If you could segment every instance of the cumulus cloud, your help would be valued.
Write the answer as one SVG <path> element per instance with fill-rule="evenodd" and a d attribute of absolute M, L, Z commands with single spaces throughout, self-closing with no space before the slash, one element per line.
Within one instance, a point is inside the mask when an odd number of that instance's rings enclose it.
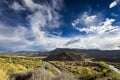
<path fill-rule="evenodd" d="M 119 46 L 117 45 L 120 44 L 119 40 L 120 40 L 119 36 L 120 36 L 119 34 L 112 36 L 108 35 L 104 35 L 100 36 L 96 35 L 91 35 L 84 37 L 85 36 L 79 37 L 80 38 L 76 40 L 77 42 L 72 43 L 68 45 L 68 47 L 75 48 L 90 49 L 95 49 L 110 50 L 119 49 L 119 48 L 115 46 Z"/>
<path fill-rule="evenodd" d="M 94 16 L 90 16 L 86 18 L 85 22 L 88 23 L 93 22 L 95 20 L 96 16 L 97 15 L 92 15 Z"/>
<path fill-rule="evenodd" d="M 114 7 L 118 4 L 117 1 L 117 0 L 113 1 L 109 6 L 109 8 L 113 8 Z"/>
<path fill-rule="evenodd" d="M 0 46 L 1 50 L 2 49 L 6 48 L 4 49 L 8 50 L 12 51 L 11 50 L 15 51 L 19 50 L 23 50 L 29 45 L 33 43 L 25 39 L 24 33 L 25 35 L 27 31 L 28 33 L 28 30 L 24 27 L 20 26 L 16 27 L 9 26 L 5 24 L 0 21 L 0 44 L 3 46 Z"/>
<path fill-rule="evenodd" d="M 86 12 L 85 12 L 81 15 L 79 16 L 81 17 L 79 17 L 72 22 L 72 26 L 78 30 L 79 30 L 80 27 L 85 27 L 89 26 L 93 25 L 91 26 L 95 25 L 101 21 L 101 20 L 100 16 L 94 15 L 90 15 Z M 98 20 L 98 18 L 99 18 L 99 19 Z"/>
<path fill-rule="evenodd" d="M 25 10 L 25 8 L 17 2 L 15 0 L 12 4 L 11 6 L 10 4 L 10 8 L 11 8 L 16 11 Z"/>
<path fill-rule="evenodd" d="M 106 18 L 106 20 L 102 21 L 98 22 L 100 23 L 94 24 L 92 26 L 92 24 L 86 27 L 81 27 L 75 26 L 80 23 L 78 23 L 75 25 L 73 25 L 73 27 L 81 32 L 85 32 L 86 34 L 87 35 L 82 35 L 77 38 L 78 39 L 72 40 L 70 41 L 68 46 L 70 47 L 74 47 L 73 46 L 77 48 L 77 47 L 82 48 L 92 49 L 90 48 L 95 49 L 105 49 L 103 50 L 107 49 L 111 50 L 109 49 L 120 49 L 116 46 L 118 46 L 119 43 L 120 45 L 119 39 L 120 41 L 120 26 L 114 26 L 113 24 L 115 20 L 116 19 L 112 19 Z M 71 44 L 70 42 L 74 42 L 72 43 Z M 97 16 L 96 17 L 97 19 Z M 86 18 L 85 19 L 86 21 Z"/>
<path fill-rule="evenodd" d="M 33 3 L 35 2 L 32 0 L 23 0 L 24 5 L 29 9 L 34 11 L 34 10 L 38 9 L 43 8 L 45 8 L 37 3 Z"/>
<path fill-rule="evenodd" d="M 102 34 L 106 33 L 115 32 L 119 30 L 119 27 L 117 26 L 112 26 L 112 22 L 116 21 L 113 19 L 108 19 L 107 17 L 106 21 L 99 23 L 97 26 L 93 26 L 95 25 L 85 28 L 79 28 L 80 31 L 84 31 L 88 33 L 98 34 Z"/>
<path fill-rule="evenodd" d="M 92 25 L 97 22 L 97 16 L 95 15 L 88 16 L 90 15 L 86 12 L 85 11 L 82 15 L 72 22 L 72 25 L 75 26 L 79 24 L 83 24 L 87 26 L 92 24 Z"/>

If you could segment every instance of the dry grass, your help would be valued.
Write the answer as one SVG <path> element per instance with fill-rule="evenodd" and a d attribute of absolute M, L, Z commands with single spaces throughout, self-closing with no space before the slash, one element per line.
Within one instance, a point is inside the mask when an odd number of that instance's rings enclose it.
<path fill-rule="evenodd" d="M 8 76 L 6 72 L 2 69 L 0 69 L 0 80 L 8 80 Z"/>
<path fill-rule="evenodd" d="M 75 80 L 73 76 L 66 74 L 68 73 L 63 73 L 56 75 L 54 75 L 46 71 L 39 69 L 39 70 L 24 72 L 18 72 L 12 75 L 10 80 Z"/>

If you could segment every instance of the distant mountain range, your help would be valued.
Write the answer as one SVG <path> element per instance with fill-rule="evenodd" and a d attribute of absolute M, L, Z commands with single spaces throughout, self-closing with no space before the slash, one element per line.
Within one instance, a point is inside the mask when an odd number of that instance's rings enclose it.
<path fill-rule="evenodd" d="M 16 51 L 18 52 L 13 51 L 5 52 L 0 52 L 3 53 L 14 53 L 19 54 L 32 53 L 36 54 L 39 53 L 47 53 L 45 52 L 49 53 L 53 53 L 58 52 L 56 53 L 62 52 L 66 52 L 64 51 L 69 52 L 83 53 L 97 53 L 95 52 L 100 53 L 111 53 L 120 54 L 120 50 L 106 50 L 92 49 L 77 49 L 63 48 L 56 48 L 55 50 L 49 51 Z"/>
<path fill-rule="evenodd" d="M 94 58 L 92 59 L 98 61 L 102 61 L 115 62 L 120 62 L 120 50 L 105 50 L 91 49 L 74 49 L 62 48 L 58 48 L 48 53 L 54 54 L 58 54 L 64 52 L 68 52 L 80 54 L 84 55 L 86 58 Z"/>
<path fill-rule="evenodd" d="M 93 60 L 95 60 L 100 61 L 98 60 L 103 61 L 107 61 L 116 62 L 120 62 L 120 50 L 105 50 L 91 49 L 76 49 L 62 48 L 56 48 L 55 50 L 49 51 L 25 51 L 11 52 L 6 53 L 9 54 L 21 55 L 30 56 L 47 56 L 51 54 L 57 54 L 65 52 L 70 53 L 81 54 L 85 56 L 87 58 L 93 58 Z"/>
<path fill-rule="evenodd" d="M 112 54 L 110 53 L 120 54 L 120 50 L 106 50 L 92 49 L 76 49 L 62 48 L 56 48 L 56 49 L 50 52 L 51 53 L 53 53 L 58 52 L 56 53 L 62 52 L 66 52 L 64 51 L 68 52 L 72 52 L 81 53 L 85 53 L 90 54 L 96 53 L 100 54 L 98 53 L 105 54 L 103 53 Z"/>

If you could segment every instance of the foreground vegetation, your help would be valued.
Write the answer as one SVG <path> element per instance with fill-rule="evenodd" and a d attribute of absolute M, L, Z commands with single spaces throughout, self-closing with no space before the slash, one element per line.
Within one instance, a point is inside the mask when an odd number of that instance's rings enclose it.
<path fill-rule="evenodd" d="M 62 80 L 60 79 L 64 80 L 68 80 L 67 79 L 71 80 L 75 80 L 73 76 L 71 75 L 66 74 L 68 73 L 63 73 L 59 74 L 57 70 L 54 68 L 52 67 L 54 66 L 41 60 L 41 58 L 39 57 L 35 58 L 37 57 L 30 58 L 32 57 L 18 56 L 0 56 L 0 80 Z"/>
<path fill-rule="evenodd" d="M 118 69 L 120 70 L 120 63 L 110 63 L 112 64 Z"/>
<path fill-rule="evenodd" d="M 84 61 L 48 61 L 50 62 L 41 61 L 43 60 L 39 57 L 34 57 L 16 56 L 0 56 L 0 80 L 33 80 L 120 80 L 120 75 L 110 69 L 108 65 L 104 62 L 100 62 Z M 60 72 L 56 70 L 57 67 L 60 71 Z"/>
<path fill-rule="evenodd" d="M 35 69 L 42 66 L 44 63 L 42 60 L 36 59 L 32 58 L 34 59 L 31 59 L 23 57 L 15 57 L 1 56 L 0 59 L 0 75 L 2 75 L 0 78 L 0 80 L 8 80 L 9 75 L 16 73 L 18 71 L 27 71 L 29 69 Z"/>
<path fill-rule="evenodd" d="M 52 61 L 51 63 L 58 67 L 62 70 L 72 74 L 75 75 L 76 79 L 81 80 L 120 80 L 120 75 L 111 70 L 108 65 L 104 62 L 93 62 L 89 61 L 91 62 L 81 61 L 83 62 L 77 61 L 72 61 L 74 62 L 70 61 Z"/>

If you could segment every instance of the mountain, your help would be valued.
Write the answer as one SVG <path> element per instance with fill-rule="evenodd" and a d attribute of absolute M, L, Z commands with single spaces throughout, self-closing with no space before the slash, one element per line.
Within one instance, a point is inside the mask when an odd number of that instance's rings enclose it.
<path fill-rule="evenodd" d="M 86 58 L 91 58 L 96 61 L 100 61 L 115 62 L 120 62 L 120 50 L 105 50 L 91 49 L 76 49 L 62 48 L 56 48 L 55 50 L 49 51 L 21 51 L 15 52 L 1 53 L 2 54 L 12 54 L 13 56 L 13 54 L 17 55 L 32 56 L 38 56 L 36 57 L 41 56 L 48 56 L 53 54 L 53 56 L 57 54 L 66 52 L 67 53 L 71 53 L 80 54 L 84 56 Z"/>
<path fill-rule="evenodd" d="M 62 48 L 58 48 L 48 53 L 53 54 L 57 54 L 65 52 L 69 53 L 73 53 L 80 54 L 84 55 L 85 58 L 91 58 L 96 61 L 101 61 L 114 62 L 120 62 L 120 50 L 105 50 L 91 49 L 76 49 Z"/>
<path fill-rule="evenodd" d="M 116 54 L 120 54 L 120 50 L 106 50 L 92 49 L 76 49 L 62 48 L 56 48 L 56 49 L 50 52 L 51 53 L 57 53 L 66 52 L 64 51 L 69 52 L 82 53 L 91 54 L 95 54 L 93 53 L 97 54 L 95 53 L 102 54 L 114 54 L 112 53 Z"/>
<path fill-rule="evenodd" d="M 19 51 L 15 53 L 15 54 L 27 56 L 35 56 L 33 57 L 38 56 L 48 56 L 49 55 L 49 51 Z"/>
<path fill-rule="evenodd" d="M 46 58 L 43 60 L 50 61 L 83 61 L 84 60 L 84 56 L 80 54 L 69 52 L 62 52 L 60 53 L 55 53 L 51 54 Z"/>

